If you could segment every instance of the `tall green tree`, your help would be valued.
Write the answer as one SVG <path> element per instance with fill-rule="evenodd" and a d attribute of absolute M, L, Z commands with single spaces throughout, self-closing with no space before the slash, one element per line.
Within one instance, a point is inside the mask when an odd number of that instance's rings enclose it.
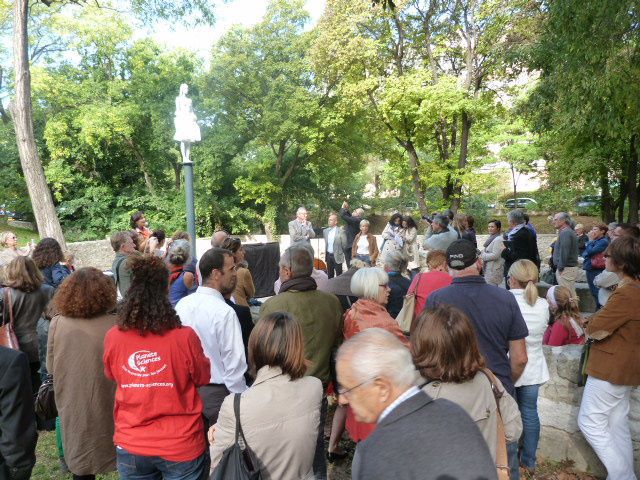
<path fill-rule="evenodd" d="M 227 140 L 218 154 L 236 166 L 239 175 L 233 184 L 243 202 L 252 205 L 269 236 L 274 236 L 286 213 L 295 209 L 297 203 L 322 202 L 346 190 L 348 182 L 361 167 L 361 152 L 365 140 L 359 135 L 359 119 L 348 112 L 336 107 L 337 102 L 333 85 L 317 82 L 309 56 L 309 50 L 315 38 L 315 31 L 305 31 L 309 19 L 302 0 L 274 0 L 269 5 L 264 19 L 254 27 L 233 29 L 221 39 L 214 49 L 209 72 L 206 77 L 203 93 L 213 119 L 212 130 Z"/>

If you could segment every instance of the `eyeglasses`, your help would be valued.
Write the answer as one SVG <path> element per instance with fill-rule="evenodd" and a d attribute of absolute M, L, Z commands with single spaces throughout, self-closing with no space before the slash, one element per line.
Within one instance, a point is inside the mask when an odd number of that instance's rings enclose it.
<path fill-rule="evenodd" d="M 340 385 L 338 385 L 337 390 L 338 394 L 347 396 L 346 395 L 356 389 L 370 382 L 376 378 L 378 377 L 372 377 L 353 387 L 346 389 Z"/>

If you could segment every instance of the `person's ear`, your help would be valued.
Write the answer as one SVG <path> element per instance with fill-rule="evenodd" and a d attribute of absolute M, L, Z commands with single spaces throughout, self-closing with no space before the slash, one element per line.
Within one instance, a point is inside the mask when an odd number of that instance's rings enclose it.
<path fill-rule="evenodd" d="M 378 389 L 379 393 L 378 398 L 380 403 L 386 403 L 390 398 L 393 390 L 391 384 L 387 379 L 376 377 L 372 382 L 374 386 Z"/>

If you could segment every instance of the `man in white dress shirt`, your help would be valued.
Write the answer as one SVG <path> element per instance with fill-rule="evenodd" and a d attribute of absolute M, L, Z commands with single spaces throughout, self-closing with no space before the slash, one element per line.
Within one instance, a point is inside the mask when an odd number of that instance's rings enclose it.
<path fill-rule="evenodd" d="M 342 274 L 342 264 L 345 259 L 344 250 L 346 247 L 346 235 L 344 229 L 338 226 L 338 215 L 335 213 L 331 213 L 328 219 L 328 228 L 323 229 L 323 234 L 325 242 L 326 259 L 328 279 L 338 276 Z"/>
<path fill-rule="evenodd" d="M 203 282 L 194 293 L 180 300 L 176 306 L 176 310 L 183 324 L 192 327 L 199 336 L 205 354 L 211 362 L 211 383 L 198 389 L 204 405 L 204 414 L 210 425 L 215 424 L 224 398 L 230 393 L 241 393 L 247 388 L 244 376 L 247 368 L 239 320 L 234 310 L 226 304 L 223 295 L 233 292 L 236 282 L 236 269 L 232 253 L 226 249 L 212 248 L 203 255 L 199 262 L 200 277 Z"/>

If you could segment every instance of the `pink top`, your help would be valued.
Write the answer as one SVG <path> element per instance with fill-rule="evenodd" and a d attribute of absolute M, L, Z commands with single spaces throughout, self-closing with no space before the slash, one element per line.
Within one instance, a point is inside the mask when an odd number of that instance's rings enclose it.
<path fill-rule="evenodd" d="M 554 346 L 561 346 L 571 344 L 584 344 L 585 340 L 585 336 L 578 336 L 573 328 L 567 330 L 561 321 L 556 321 L 547 328 L 543 337 L 543 345 Z"/>
<path fill-rule="evenodd" d="M 424 308 L 428 296 L 434 291 L 450 285 L 453 279 L 448 273 L 437 271 L 431 271 L 416 275 L 413 280 L 408 290 L 408 294 L 415 291 L 416 297 L 415 316 L 419 315 Z M 418 287 L 417 291 L 415 290 L 417 285 Z"/>

